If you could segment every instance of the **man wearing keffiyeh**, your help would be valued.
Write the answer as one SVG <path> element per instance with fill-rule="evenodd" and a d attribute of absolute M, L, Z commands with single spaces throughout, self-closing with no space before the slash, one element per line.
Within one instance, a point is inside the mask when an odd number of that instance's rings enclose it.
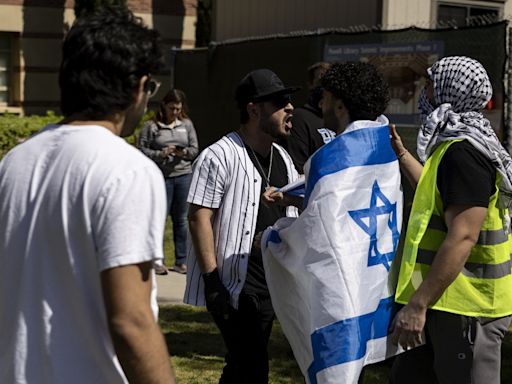
<path fill-rule="evenodd" d="M 492 87 L 486 71 L 478 61 L 467 57 L 455 56 L 441 59 L 428 69 L 427 84 L 421 95 L 419 106 L 423 120 L 417 141 L 418 162 L 405 148 L 395 129 L 391 128 L 391 141 L 404 172 L 416 191 L 408 226 L 395 301 L 405 305 L 397 314 L 393 322 L 394 340 L 405 348 L 417 347 L 397 357 L 393 366 L 391 383 L 416 383 L 479 383 L 492 384 L 500 382 L 501 344 L 511 320 L 512 308 L 512 282 L 509 235 L 510 231 L 509 207 L 512 190 L 512 159 L 500 143 L 489 122 L 480 112 L 492 98 Z"/>

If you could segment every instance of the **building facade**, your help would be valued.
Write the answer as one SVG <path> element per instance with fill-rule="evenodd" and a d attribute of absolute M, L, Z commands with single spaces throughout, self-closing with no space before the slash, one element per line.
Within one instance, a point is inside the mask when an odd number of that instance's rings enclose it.
<path fill-rule="evenodd" d="M 74 0 L 0 0 L 0 113 L 5 112 L 20 114 L 43 114 L 50 110 L 58 112 L 59 106 L 58 71 L 61 57 L 61 40 L 74 21 Z M 195 32 L 197 0 L 128 0 L 127 5 L 137 15 L 144 19 L 147 25 L 156 29 L 161 33 L 166 54 L 167 68 L 158 77 L 164 82 L 161 93 L 168 89 L 170 71 L 171 47 L 190 48 L 195 46 Z"/>
<path fill-rule="evenodd" d="M 213 11 L 212 40 L 218 41 L 259 36 L 282 34 L 298 31 L 316 31 L 320 29 L 345 28 L 356 31 L 374 27 L 385 29 L 396 29 L 414 26 L 425 28 L 435 28 L 445 26 L 463 26 L 478 22 L 480 18 L 489 19 L 501 19 L 512 15 L 512 2 L 507 0 L 366 0 L 348 1 L 328 0 L 213 0 Z"/>
<path fill-rule="evenodd" d="M 187 93 L 190 110 L 202 145 L 214 142 L 219 136 L 238 124 L 239 118 L 233 100 L 233 90 L 241 77 L 255 68 L 268 68 L 276 72 L 285 83 L 304 86 L 293 98 L 294 105 L 302 105 L 307 99 L 306 68 L 318 61 L 338 62 L 351 61 L 369 62 L 376 66 L 390 84 L 391 99 L 386 112 L 393 122 L 403 127 L 416 128 L 421 123 L 417 107 L 421 92 L 425 85 L 427 68 L 441 57 L 453 55 L 466 55 L 479 60 L 486 68 L 492 81 L 494 96 L 484 112 L 500 135 L 510 132 L 504 116 L 507 107 L 505 96 L 512 87 L 512 79 L 506 87 L 503 80 L 508 55 L 507 38 L 509 31 L 506 23 L 497 21 L 510 18 L 512 1 L 450 0 L 247 0 L 213 0 L 212 16 L 212 44 L 200 49 L 188 50 L 175 50 L 173 77 L 174 84 Z M 416 130 L 409 130 L 409 142 L 413 143 L 416 136 Z"/>
<path fill-rule="evenodd" d="M 457 27 L 479 25 L 483 22 L 491 22 L 509 18 L 512 14 L 512 2 L 508 0 L 490 0 L 486 1 L 476 0 L 383 0 L 382 26 L 386 29 L 393 29 L 414 26 L 425 28 Z"/>

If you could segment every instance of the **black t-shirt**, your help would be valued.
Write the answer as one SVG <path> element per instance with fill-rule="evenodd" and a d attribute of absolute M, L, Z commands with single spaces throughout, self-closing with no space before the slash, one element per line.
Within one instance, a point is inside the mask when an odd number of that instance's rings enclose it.
<path fill-rule="evenodd" d="M 262 258 L 261 249 L 253 246 L 250 257 L 249 256 L 247 275 L 244 290 L 250 292 L 264 295 L 268 295 L 268 290 L 265 277 Z M 268 227 L 272 225 L 280 218 L 286 216 L 286 208 L 275 204 L 267 206 L 260 202 L 258 211 L 258 215 L 256 225 L 256 234 L 260 233 Z M 278 150 L 273 148 L 272 165 L 270 176 L 270 186 L 281 187 L 288 184 L 288 179 L 285 161 L 281 157 Z M 265 190 L 266 186 L 266 177 L 269 171 L 270 159 L 270 154 L 265 158 L 254 152 L 258 160 L 256 160 L 251 149 L 246 146 L 249 156 L 263 179 L 262 182 L 261 195 Z"/>
<path fill-rule="evenodd" d="M 488 207 L 490 198 L 495 192 L 496 169 L 492 162 L 481 153 L 466 140 L 454 143 L 450 146 L 444 155 L 438 168 L 437 185 L 445 208 L 451 205 L 462 205 L 484 207 Z"/>

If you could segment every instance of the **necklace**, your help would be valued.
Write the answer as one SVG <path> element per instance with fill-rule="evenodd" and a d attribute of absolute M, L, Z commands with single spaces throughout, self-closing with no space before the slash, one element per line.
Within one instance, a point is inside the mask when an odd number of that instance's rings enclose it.
<path fill-rule="evenodd" d="M 266 187 L 270 187 L 270 178 L 272 169 L 273 155 L 273 146 L 271 147 L 270 156 L 270 160 L 269 167 L 267 175 L 265 175 L 264 170 L 261 164 L 258 159 L 257 155 L 253 149 L 250 145 L 246 143 L 247 147 L 248 146 L 252 153 L 261 174 L 265 177 Z"/>
<path fill-rule="evenodd" d="M 251 146 L 244 140 L 244 134 L 240 131 L 239 130 L 239 135 L 242 140 L 242 141 L 250 150 L 253 156 L 256 161 L 256 164 L 259 172 L 261 172 L 261 176 L 265 178 L 266 186 L 267 188 L 270 187 L 270 178 L 272 169 L 273 157 L 273 145 L 271 146 L 270 157 L 270 162 L 268 172 L 265 176 L 265 173 L 263 167 L 259 161 L 257 156 L 255 152 Z"/>

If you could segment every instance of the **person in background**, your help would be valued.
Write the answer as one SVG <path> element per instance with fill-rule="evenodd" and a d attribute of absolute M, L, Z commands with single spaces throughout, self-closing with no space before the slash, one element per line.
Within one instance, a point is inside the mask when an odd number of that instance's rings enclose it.
<path fill-rule="evenodd" d="M 395 301 L 405 305 L 395 316 L 393 340 L 406 348 L 417 347 L 398 356 L 394 362 L 391 378 L 391 384 L 411 383 L 451 383 L 499 384 L 500 380 L 501 344 L 511 322 L 512 306 L 512 281 L 510 251 L 510 223 L 509 210 L 512 191 L 512 159 L 497 137 L 490 123 L 481 112 L 492 97 L 491 82 L 482 64 L 469 57 L 453 56 L 440 59 L 428 69 L 427 83 L 420 97 L 419 106 L 423 122 L 418 134 L 417 151 L 421 163 L 406 149 L 395 129 L 391 128 L 391 141 L 403 171 L 415 189 L 415 193 L 407 230 Z"/>
<path fill-rule="evenodd" d="M 326 143 L 330 142 L 336 135 L 336 133 L 324 126 L 321 104 L 323 93 L 323 88 L 321 85 L 321 79 L 323 75 L 329 68 L 330 64 L 326 62 L 318 62 L 307 68 L 308 76 L 308 84 L 309 94 L 307 102 L 304 106 L 295 108 L 293 113 L 292 122 L 293 129 L 291 130 L 290 135 L 280 141 L 280 143 L 288 152 L 291 156 L 297 170 L 300 174 L 304 174 L 303 166 L 311 155 L 319 148 Z"/>
<path fill-rule="evenodd" d="M 165 341 L 157 322 L 158 311 L 153 261 L 163 258 L 162 242 L 165 223 L 165 187 L 159 170 L 155 164 L 121 138 L 132 135 L 147 107 L 148 100 L 158 90 L 158 83 L 151 76 L 164 66 L 157 32 L 149 29 L 125 7 L 103 9 L 94 15 L 78 18 L 64 38 L 59 79 L 63 121 L 48 126 L 9 152 L 0 163 L 0 375 L 0 383 L 84 383 L 175 383 Z"/>
<path fill-rule="evenodd" d="M 170 269 L 183 274 L 187 273 L 186 259 L 188 244 L 187 234 L 188 230 L 188 211 L 187 196 L 191 180 L 192 162 L 198 154 L 198 141 L 194 126 L 187 113 L 186 97 L 183 91 L 176 89 L 172 89 L 162 99 L 159 110 L 154 119 L 146 122 L 141 131 L 138 145 L 141 151 L 156 163 L 164 175 L 167 195 L 167 213 L 171 216 L 173 227 L 173 236 L 175 252 L 175 265 Z M 162 264 L 155 264 L 156 274 L 167 275 L 167 268 Z"/>

